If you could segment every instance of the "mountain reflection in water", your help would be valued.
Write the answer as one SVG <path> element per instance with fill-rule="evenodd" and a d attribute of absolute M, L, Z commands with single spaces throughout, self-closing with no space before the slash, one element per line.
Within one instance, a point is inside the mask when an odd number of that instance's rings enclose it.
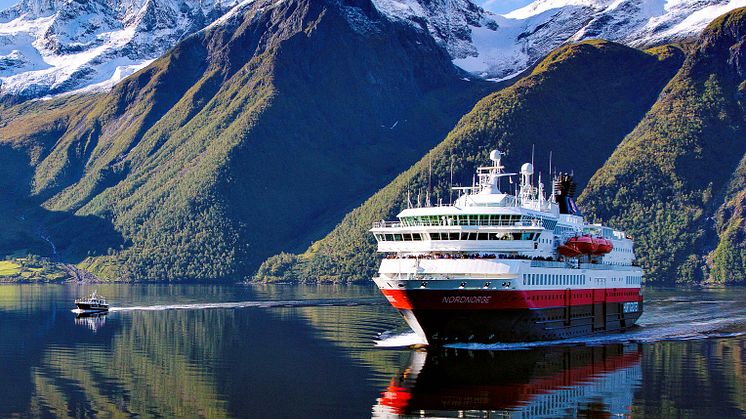
<path fill-rule="evenodd" d="M 640 364 L 641 352 L 639 345 L 614 344 L 595 347 L 556 347 L 518 351 L 475 351 L 460 349 L 447 349 L 413 352 L 408 363 L 391 381 L 373 408 L 373 417 L 388 417 L 418 415 L 445 417 L 482 416 L 496 412 L 501 417 L 548 417 L 629 414 L 633 403 L 634 393 L 642 379 Z"/>
<path fill-rule="evenodd" d="M 422 352 L 400 347 L 413 342 L 407 327 L 374 286 L 310 285 L 278 286 L 151 284 L 127 285 L 99 284 L 94 287 L 113 304 L 107 316 L 79 318 L 70 312 L 74 298 L 93 292 L 94 286 L 0 285 L 0 417 L 186 417 L 351 418 L 377 416 L 473 416 L 572 417 L 622 415 L 640 417 L 696 417 L 729 418 L 746 416 L 746 289 L 708 290 L 646 290 L 646 311 L 639 330 L 624 334 L 598 335 L 571 345 L 555 342 L 451 348 Z M 399 348 L 382 348 L 382 342 Z"/>

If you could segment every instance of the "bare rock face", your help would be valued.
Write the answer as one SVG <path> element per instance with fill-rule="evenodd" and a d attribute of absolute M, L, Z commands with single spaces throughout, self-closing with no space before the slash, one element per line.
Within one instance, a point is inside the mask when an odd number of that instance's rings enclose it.
<path fill-rule="evenodd" d="M 204 27 L 222 15 L 236 4 L 238 0 L 85 0 L 25 0 L 0 14 L 0 76 L 2 97 L 13 101 L 68 92 L 83 88 L 106 89 L 159 57 L 186 36 Z"/>
<path fill-rule="evenodd" d="M 636 47 L 647 47 L 696 37 L 715 18 L 736 8 L 738 3 L 724 0 L 686 0 L 670 4 L 662 0 L 538 0 L 525 7 L 503 15 L 495 15 L 476 6 L 467 0 L 416 1 L 412 0 L 375 0 L 376 6 L 389 17 L 407 20 L 428 30 L 450 53 L 456 65 L 476 76 L 488 79 L 501 79 L 515 75 L 537 62 L 554 49 L 566 43 L 591 39 L 605 39 Z"/>
<path fill-rule="evenodd" d="M 230 19 L 221 19 L 248 7 L 269 6 L 274 2 L 255 0 L 23 0 L 16 6 L 0 14 L 0 97 L 11 102 L 83 89 L 105 90 L 159 57 L 187 36 L 211 24 L 223 25 Z M 466 72 L 468 77 L 498 80 L 512 77 L 539 61 L 551 51 L 567 42 L 601 38 L 637 47 L 645 47 L 696 37 L 706 25 L 718 16 L 735 8 L 737 2 L 722 0 L 683 0 L 670 5 L 663 0 L 540 0 L 505 15 L 496 15 L 478 6 L 470 0 L 374 0 L 364 6 L 389 20 L 407 23 L 431 36 L 439 46 L 447 51 L 455 65 Z M 357 22 L 358 30 L 366 30 L 370 22 L 352 14 L 348 18 Z"/>

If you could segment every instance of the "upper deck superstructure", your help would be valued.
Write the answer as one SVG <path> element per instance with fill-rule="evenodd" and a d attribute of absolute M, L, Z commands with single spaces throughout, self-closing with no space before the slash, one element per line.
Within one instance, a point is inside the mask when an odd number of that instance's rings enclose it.
<path fill-rule="evenodd" d="M 378 252 L 394 253 L 403 256 L 426 256 L 435 252 L 476 254 L 485 253 L 507 257 L 516 257 L 540 260 L 555 260 L 564 259 L 557 249 L 572 237 L 585 236 L 604 238 L 612 242 L 612 250 L 606 253 L 595 255 L 585 255 L 579 259 L 595 264 L 632 265 L 634 261 L 632 242 L 624 233 L 602 225 L 587 223 L 577 210 L 562 211 L 557 199 L 569 199 L 568 209 L 574 207 L 570 197 L 560 196 L 561 191 L 553 190 L 548 200 L 545 196 L 544 189 L 540 178 L 537 186 L 532 185 L 533 165 L 526 162 L 521 169 L 521 182 L 516 194 L 512 195 L 501 190 L 501 183 L 513 184 L 508 182 L 515 173 L 506 173 L 501 163 L 503 153 L 494 150 L 491 155 L 494 165 L 487 167 L 479 167 L 477 172 L 479 181 L 476 186 L 454 188 L 461 194 L 452 205 L 428 206 L 404 209 L 397 217 L 398 221 L 377 221 L 371 230 L 378 242 Z"/>
<path fill-rule="evenodd" d="M 428 341 L 539 339 L 576 336 L 603 330 L 622 329 L 634 323 L 642 310 L 641 284 L 642 270 L 635 264 L 632 240 L 625 233 L 600 224 L 587 223 L 572 200 L 575 186 L 571 176 L 564 174 L 555 177 L 548 198 L 540 178 L 535 186 L 533 181 L 534 169 L 531 163 L 522 164 L 518 185 L 511 180 L 518 173 L 506 173 L 502 164 L 503 153 L 494 150 L 490 155 L 492 165 L 478 168 L 474 186 L 453 188 L 460 194 L 452 205 L 412 205 L 397 215 L 398 221 L 377 221 L 371 230 L 378 243 L 378 251 L 386 254 L 375 282 L 414 330 Z M 453 317 L 456 313 L 462 318 L 454 324 Z M 528 314 L 516 314 L 521 310 L 528 310 Z M 525 321 L 525 327 L 515 326 Z"/>

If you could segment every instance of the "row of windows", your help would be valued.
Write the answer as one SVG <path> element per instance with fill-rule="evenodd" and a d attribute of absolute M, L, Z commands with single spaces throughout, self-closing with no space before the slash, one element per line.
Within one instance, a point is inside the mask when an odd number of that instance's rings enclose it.
<path fill-rule="evenodd" d="M 519 232 L 509 233 L 497 233 L 499 232 L 481 233 L 470 232 L 468 233 L 430 233 L 431 240 L 534 240 L 538 235 L 538 233 L 523 233 Z"/>
<path fill-rule="evenodd" d="M 585 275 L 571 275 L 549 274 L 523 274 L 523 281 L 525 285 L 581 285 L 585 284 Z"/>
<path fill-rule="evenodd" d="M 521 221 L 521 215 L 495 214 L 491 215 L 481 214 L 475 215 L 427 216 L 401 217 L 401 223 L 405 226 L 438 226 L 442 225 L 465 226 L 485 226 L 489 225 L 496 226 L 509 226 Z"/>
<path fill-rule="evenodd" d="M 375 234 L 375 238 L 379 241 L 422 241 L 424 236 L 420 233 L 404 233 L 402 234 Z"/>
<path fill-rule="evenodd" d="M 449 226 L 512 226 L 518 223 L 525 225 L 540 225 L 547 229 L 553 230 L 556 226 L 556 220 L 550 220 L 543 217 L 528 215 L 523 216 L 519 215 L 505 214 L 466 214 L 468 215 L 432 216 L 421 216 L 401 217 L 400 221 L 403 226 L 440 226 L 444 225 Z"/>
<path fill-rule="evenodd" d="M 627 276 L 626 278 L 625 276 L 626 284 L 631 285 L 637 285 L 641 284 L 641 277 L 639 276 Z"/>
<path fill-rule="evenodd" d="M 429 235 L 431 240 L 533 240 L 538 237 L 539 233 L 517 232 L 511 233 L 489 232 L 482 233 L 470 232 L 466 233 L 452 232 L 444 232 L 440 233 L 430 233 Z M 402 234 L 375 234 L 375 238 L 379 241 L 416 241 L 427 240 L 427 235 L 419 233 L 406 233 Z"/>

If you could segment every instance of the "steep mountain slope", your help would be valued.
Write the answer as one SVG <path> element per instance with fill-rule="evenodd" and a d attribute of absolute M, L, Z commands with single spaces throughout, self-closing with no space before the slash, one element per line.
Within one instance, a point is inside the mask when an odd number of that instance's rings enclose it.
<path fill-rule="evenodd" d="M 580 202 L 600 217 L 629 230 L 638 240 L 640 258 L 650 277 L 669 282 L 697 282 L 710 277 L 719 281 L 744 281 L 743 273 L 746 260 L 743 217 L 744 168 L 741 162 L 746 151 L 746 7 L 717 18 L 702 34 L 694 50 L 647 115 L 593 178 Z M 707 255 L 714 250 L 707 267 Z"/>
<path fill-rule="evenodd" d="M 0 15 L 0 97 L 7 102 L 79 90 L 105 90 L 158 57 L 189 34 L 226 15 L 239 14 L 247 8 L 254 8 L 253 0 L 127 0 L 115 2 L 100 0 L 82 2 L 74 0 L 25 0 Z M 540 0 L 505 15 L 495 15 L 474 4 L 471 0 L 372 0 L 373 8 L 388 18 L 410 26 L 430 36 L 435 43 L 447 50 L 453 63 L 476 77 L 496 80 L 514 76 L 533 65 L 554 49 L 568 42 L 600 38 L 638 47 L 647 47 L 694 37 L 714 18 L 727 11 L 746 4 L 746 0 L 686 0 L 671 2 L 660 0 Z"/>
<path fill-rule="evenodd" d="M 263 259 L 282 250 L 302 249 L 346 211 L 396 175 L 441 138 L 465 110 L 497 85 L 464 81 L 447 54 L 425 33 L 380 15 L 368 0 L 335 1 L 296 0 L 280 2 L 260 1 L 247 3 L 207 28 L 178 44 L 174 49 L 105 94 L 24 103 L 4 110 L 0 149 L 22 150 L 28 162 L 28 196 L 13 210 L 36 231 L 43 231 L 63 259 L 76 260 L 91 255 L 84 264 L 105 277 L 128 280 L 237 279 L 252 272 Z M 99 235 L 84 235 L 80 231 L 100 231 Z M 67 218 L 50 220 L 59 213 Z"/>
<path fill-rule="evenodd" d="M 359 207 L 349 213 L 329 235 L 313 245 L 303 255 L 280 254 L 266 261 L 254 278 L 259 281 L 288 280 L 328 280 L 337 281 L 369 279 L 376 267 L 375 241 L 367 231 L 374 221 L 393 218 L 406 204 L 407 191 L 414 197 L 423 192 L 428 184 L 431 165 L 436 199 L 449 200 L 450 169 L 452 164 L 456 183 L 470 184 L 474 167 L 484 163 L 490 150 L 496 147 L 509 150 L 510 170 L 529 160 L 532 144 L 539 150 L 537 167 L 546 167 L 547 155 L 553 149 L 555 166 L 567 170 L 574 169 L 581 188 L 612 152 L 621 139 L 639 122 L 665 84 L 677 70 L 683 59 L 683 53 L 676 48 L 662 47 L 650 52 L 644 52 L 606 41 L 587 41 L 558 49 L 541 62 L 531 74 L 510 87 L 486 97 L 461 119 L 445 140 L 409 169 Z"/>
<path fill-rule="evenodd" d="M 84 87 L 95 88 L 107 88 L 143 67 L 163 54 L 180 40 L 215 20 L 236 4 L 239 0 L 127 0 L 114 2 L 103 0 L 76 1 L 72 0 L 22 0 L 17 5 L 0 13 L 0 76 L 2 95 L 6 100 L 16 100 L 66 92 Z"/>
<path fill-rule="evenodd" d="M 591 39 L 604 39 L 635 47 L 648 47 L 686 40 L 696 36 L 711 21 L 725 12 L 746 5 L 745 0 L 687 0 L 672 2 L 661 0 L 537 0 L 529 5 L 502 16 L 493 16 L 498 29 L 492 30 L 488 27 L 472 28 L 472 41 L 478 53 L 465 57 L 458 57 L 454 62 L 465 70 L 491 78 L 501 78 L 508 77 L 542 59 L 547 53 L 565 43 Z"/>

